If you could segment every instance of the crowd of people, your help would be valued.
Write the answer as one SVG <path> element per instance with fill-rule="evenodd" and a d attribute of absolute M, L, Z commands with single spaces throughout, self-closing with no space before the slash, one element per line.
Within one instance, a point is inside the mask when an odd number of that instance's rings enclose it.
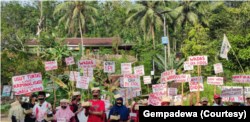
<path fill-rule="evenodd" d="M 80 112 L 84 111 L 85 115 L 87 118 L 87 122 L 139 122 L 139 106 L 154 106 L 148 103 L 148 99 L 140 100 L 137 102 L 133 101 L 131 105 L 123 105 L 123 100 L 122 95 L 118 94 L 114 96 L 116 100 L 115 105 L 110 105 L 110 110 L 108 115 L 106 115 L 105 110 L 105 102 L 99 99 L 100 95 L 100 90 L 98 87 L 91 90 L 93 96 L 93 100 L 86 100 L 92 103 L 92 106 L 83 107 L 83 106 L 79 104 L 80 100 L 81 100 L 81 96 L 80 92 L 74 92 L 72 97 L 72 101 L 65 99 L 60 100 L 60 106 L 53 110 L 50 103 L 46 102 L 46 92 L 41 91 L 37 94 L 39 95 L 33 94 L 29 103 L 23 101 L 16 95 L 17 101 L 11 104 L 11 108 L 9 114 L 9 119 L 13 122 L 23 122 L 23 108 L 25 115 L 24 122 L 81 122 L 78 116 Z M 222 99 L 219 94 L 214 95 L 213 106 L 250 106 L 250 95 L 247 95 L 247 101 L 245 105 L 243 105 L 238 102 L 233 102 L 233 105 L 227 105 L 223 104 Z M 190 106 L 210 106 L 207 98 L 205 97 L 201 98 L 201 101 L 194 105 L 192 102 L 192 95 L 191 93 Z M 161 106 L 171 106 L 171 98 L 167 97 L 162 97 Z M 182 102 L 177 102 L 172 105 L 175 106 L 182 106 Z"/>

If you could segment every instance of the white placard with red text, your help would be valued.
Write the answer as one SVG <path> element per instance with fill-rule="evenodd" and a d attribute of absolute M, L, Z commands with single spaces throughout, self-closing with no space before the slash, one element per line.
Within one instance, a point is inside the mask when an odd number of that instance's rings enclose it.
<path fill-rule="evenodd" d="M 104 73 L 114 73 L 115 71 L 115 62 L 113 61 L 104 61 Z"/>
<path fill-rule="evenodd" d="M 191 81 L 189 82 L 190 92 L 193 92 L 198 91 L 198 81 L 198 77 L 191 77 Z M 199 90 L 202 91 L 204 91 L 203 78 L 202 76 L 199 77 L 199 81 L 200 85 L 199 83 L 200 89 Z"/>
<path fill-rule="evenodd" d="M 144 76 L 143 78 L 144 84 L 151 84 L 151 77 L 149 76 Z"/>
<path fill-rule="evenodd" d="M 233 83 L 250 83 L 250 75 L 233 75 L 232 77 Z"/>
<path fill-rule="evenodd" d="M 223 77 L 207 77 L 207 84 L 216 85 L 223 85 Z"/>
<path fill-rule="evenodd" d="M 184 70 L 193 70 L 194 68 L 194 66 L 189 64 L 189 61 L 185 61 L 184 64 Z"/>
<path fill-rule="evenodd" d="M 153 94 L 151 94 L 149 95 L 148 104 L 150 104 L 154 106 L 160 106 L 161 104 L 161 97 L 156 96 Z"/>
<path fill-rule="evenodd" d="M 127 94 L 125 89 L 124 88 L 120 90 L 119 91 L 119 92 L 122 96 L 125 101 L 125 93 L 126 95 L 126 99 L 131 99 L 131 88 L 128 88 L 128 94 Z M 140 96 L 140 92 L 138 91 L 134 91 L 134 88 L 133 91 L 133 96 L 132 94 L 133 98 L 139 96 Z"/>
<path fill-rule="evenodd" d="M 167 83 L 167 82 L 175 80 L 176 72 L 175 68 L 174 70 L 172 70 L 166 71 L 161 74 L 161 83 Z"/>
<path fill-rule="evenodd" d="M 215 74 L 223 72 L 223 68 L 222 63 L 216 63 L 218 64 L 214 64 L 214 68 Z"/>
<path fill-rule="evenodd" d="M 121 63 L 121 73 L 124 74 L 132 74 L 132 68 L 131 63 Z"/>
<path fill-rule="evenodd" d="M 33 73 L 31 74 L 24 75 L 18 76 L 16 76 L 12 77 L 13 86 L 15 93 L 15 95 L 19 95 L 28 93 L 33 92 L 42 91 L 43 89 L 42 77 L 41 73 Z"/>
<path fill-rule="evenodd" d="M 167 95 L 166 92 L 166 84 L 159 84 L 155 85 L 152 85 L 153 93 L 155 96 L 166 96 Z"/>
<path fill-rule="evenodd" d="M 176 96 L 177 94 L 177 88 L 168 88 L 168 95 Z"/>
<path fill-rule="evenodd" d="M 208 63 L 208 61 L 207 56 L 190 56 L 189 59 L 189 64 L 192 65 L 207 65 Z"/>
<path fill-rule="evenodd" d="M 176 83 L 189 82 L 191 81 L 191 75 L 189 74 L 184 74 L 180 75 L 176 75 L 175 81 Z"/>
<path fill-rule="evenodd" d="M 73 57 L 69 57 L 64 59 L 66 60 L 66 65 L 68 66 L 74 64 L 75 64 L 74 59 Z"/>
<path fill-rule="evenodd" d="M 94 60 L 84 60 L 82 61 L 78 61 L 78 67 L 79 69 L 90 68 L 95 68 L 96 66 L 96 61 Z"/>
<path fill-rule="evenodd" d="M 221 93 L 223 93 L 221 95 L 223 103 L 224 102 L 230 101 L 233 102 L 244 102 L 243 95 L 243 90 L 242 89 L 244 88 L 237 86 L 222 86 L 222 88 L 220 89 L 222 89 Z M 240 96 L 232 97 L 224 97 L 225 95 L 229 95 L 230 93 L 230 89 L 232 89 L 232 88 L 235 89 L 236 88 L 240 88 L 241 90 L 241 95 Z M 245 87 L 245 102 L 247 100 L 246 97 L 247 94 L 250 94 L 250 87 Z M 225 89 L 229 89 L 227 92 L 228 93 L 225 93 Z"/>
<path fill-rule="evenodd" d="M 138 75 L 133 75 L 125 74 L 124 77 L 124 87 L 140 87 L 140 76 Z"/>
<path fill-rule="evenodd" d="M 58 69 L 57 62 L 58 61 L 47 61 L 49 62 L 45 62 L 45 70 L 47 71 L 51 70 Z"/>
<path fill-rule="evenodd" d="M 77 77 L 80 76 L 80 72 L 74 71 L 70 71 L 70 76 L 69 80 L 71 81 L 75 81 L 79 78 Z"/>
<path fill-rule="evenodd" d="M 140 66 L 134 67 L 134 74 L 137 74 L 141 76 L 145 75 L 144 70 L 144 66 L 142 65 Z"/>
<path fill-rule="evenodd" d="M 66 122 L 66 118 L 57 118 L 57 122 Z"/>
<path fill-rule="evenodd" d="M 124 85 L 124 77 L 120 77 L 120 87 L 122 87 L 123 89 Z"/>
<path fill-rule="evenodd" d="M 77 82 L 76 87 L 79 88 L 84 89 L 88 89 L 89 83 L 89 77 L 87 77 L 79 76 L 77 80 Z"/>
<path fill-rule="evenodd" d="M 93 68 L 84 68 L 83 71 L 83 73 L 85 77 L 89 77 L 89 81 L 93 81 Z"/>
<path fill-rule="evenodd" d="M 108 110 L 110 103 L 110 101 L 108 100 L 101 100 L 104 101 L 105 105 L 105 110 Z"/>

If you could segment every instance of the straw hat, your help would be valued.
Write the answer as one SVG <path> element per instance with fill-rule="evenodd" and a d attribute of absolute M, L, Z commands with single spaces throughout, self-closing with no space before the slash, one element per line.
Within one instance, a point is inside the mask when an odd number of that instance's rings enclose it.
<path fill-rule="evenodd" d="M 44 118 L 46 121 L 50 121 L 54 120 L 54 115 L 52 113 L 52 117 L 47 117 L 47 113 L 45 116 L 44 114 Z"/>
<path fill-rule="evenodd" d="M 92 92 L 95 90 L 100 90 L 100 88 L 99 87 L 95 87 L 91 89 L 91 93 Z"/>
<path fill-rule="evenodd" d="M 112 115 L 110 116 L 110 120 L 120 120 L 120 115 L 116 116 Z"/>
<path fill-rule="evenodd" d="M 142 104 L 147 104 L 148 102 L 147 98 L 146 100 L 145 98 L 142 102 Z"/>
<path fill-rule="evenodd" d="M 136 103 L 141 104 L 143 103 L 143 100 L 140 100 Z"/>
<path fill-rule="evenodd" d="M 61 108 L 59 105 L 58 107 L 56 107 L 57 110 Z"/>
<path fill-rule="evenodd" d="M 173 105 L 178 106 L 180 106 L 181 105 L 182 107 L 182 103 L 181 102 L 177 102 Z"/>
<path fill-rule="evenodd" d="M 162 96 L 162 101 L 160 102 L 170 102 L 172 100 L 168 97 L 164 96 L 163 98 Z"/>
<path fill-rule="evenodd" d="M 120 94 L 118 94 L 113 97 L 116 99 L 122 97 L 122 95 Z"/>
<path fill-rule="evenodd" d="M 60 100 L 60 102 L 63 102 L 70 103 L 68 99 L 64 99 Z"/>
<path fill-rule="evenodd" d="M 80 94 L 79 90 L 78 92 L 73 92 L 73 96 L 81 95 Z"/>
<path fill-rule="evenodd" d="M 247 93 L 246 98 L 250 98 L 250 94 L 248 94 Z"/>
<path fill-rule="evenodd" d="M 16 101 L 12 103 L 11 106 L 12 107 L 14 107 L 19 105 L 21 104 L 17 101 Z"/>

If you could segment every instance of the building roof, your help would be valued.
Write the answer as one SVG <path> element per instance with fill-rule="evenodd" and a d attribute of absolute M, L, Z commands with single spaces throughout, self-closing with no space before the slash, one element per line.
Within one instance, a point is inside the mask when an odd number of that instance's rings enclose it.
<path fill-rule="evenodd" d="M 114 40 L 116 39 L 114 38 L 83 38 L 83 45 L 90 46 L 112 46 L 113 39 Z M 64 42 L 62 43 L 65 44 L 69 44 L 69 46 L 78 46 L 78 44 L 81 44 L 81 38 L 66 38 Z M 29 46 L 35 46 L 37 45 L 37 41 L 34 37 L 34 39 L 32 39 L 26 44 Z M 120 38 L 118 38 L 118 41 L 119 45 L 122 45 Z M 62 38 L 56 38 L 57 41 Z"/>

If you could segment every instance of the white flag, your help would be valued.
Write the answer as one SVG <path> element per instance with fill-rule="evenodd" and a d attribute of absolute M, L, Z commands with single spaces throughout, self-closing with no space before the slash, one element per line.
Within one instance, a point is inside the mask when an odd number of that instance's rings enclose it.
<path fill-rule="evenodd" d="M 220 57 L 225 58 L 227 60 L 228 60 L 228 56 L 227 55 L 231 47 L 231 46 L 225 34 L 224 35 L 223 41 L 220 54 Z"/>

